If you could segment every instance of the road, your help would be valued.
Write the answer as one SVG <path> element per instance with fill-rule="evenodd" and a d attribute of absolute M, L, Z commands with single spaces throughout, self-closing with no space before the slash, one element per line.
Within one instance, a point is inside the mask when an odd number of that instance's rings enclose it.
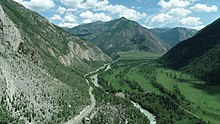
<path fill-rule="evenodd" d="M 63 123 L 66 124 L 80 124 L 82 122 L 83 118 L 87 117 L 92 111 L 95 107 L 96 103 L 95 96 L 92 94 L 93 88 L 89 83 L 90 82 L 86 79 L 86 75 L 87 76 L 90 74 L 98 75 L 98 74 L 97 72 L 101 69 L 105 68 L 106 64 L 102 67 L 101 67 L 95 71 L 89 73 L 84 76 L 87 83 L 90 87 L 89 90 L 89 92 L 91 104 L 89 105 L 80 112 L 81 113 L 68 121 L 69 122 Z M 110 69 L 110 67 L 109 67 L 110 65 L 108 65 L 108 69 Z M 91 78 L 93 75 L 91 76 L 89 77 Z"/>
<path fill-rule="evenodd" d="M 196 115 L 184 108 L 180 106 L 178 107 L 183 110 L 189 114 L 190 114 L 199 119 L 200 119 L 202 118 Z"/>
<path fill-rule="evenodd" d="M 76 116 L 64 124 L 78 124 L 82 122 L 83 118 L 88 116 L 92 111 L 94 108 L 96 104 L 96 101 L 94 95 L 92 93 L 93 87 L 90 86 L 89 90 L 90 100 L 91 100 L 91 104 L 86 107 L 86 108 L 81 111 L 79 115 Z M 89 82 L 86 78 L 86 81 L 89 85 Z"/>

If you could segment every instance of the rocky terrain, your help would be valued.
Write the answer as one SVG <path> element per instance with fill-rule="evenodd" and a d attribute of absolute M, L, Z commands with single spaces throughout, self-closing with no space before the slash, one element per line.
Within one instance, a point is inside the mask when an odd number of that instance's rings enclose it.
<path fill-rule="evenodd" d="M 52 24 L 46 19 L 36 13 L 29 10 L 11 0 L 1 0 L 0 3 L 0 89 L 0 123 L 59 123 L 64 122 L 73 116 L 77 115 L 90 102 L 89 93 L 84 91 L 88 91 L 89 87 L 83 77 L 85 73 L 90 71 L 102 64 L 112 60 L 107 55 L 103 54 L 99 48 L 88 42 L 77 37 L 75 37 L 67 33 L 60 28 Z"/>

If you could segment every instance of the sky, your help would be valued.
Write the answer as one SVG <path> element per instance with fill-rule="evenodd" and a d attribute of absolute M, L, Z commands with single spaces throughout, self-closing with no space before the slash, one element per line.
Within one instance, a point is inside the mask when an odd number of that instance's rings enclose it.
<path fill-rule="evenodd" d="M 96 21 L 108 21 L 122 17 L 132 20 L 137 21 L 141 25 L 147 28 L 175 27 L 183 27 L 195 29 L 199 30 L 206 26 L 220 17 L 220 10 L 219 12 L 220 4 L 220 0 L 14 0 L 29 9 L 37 12 L 48 19 L 53 23 L 61 27 L 68 27 L 70 28 L 84 23 L 88 23 Z"/>

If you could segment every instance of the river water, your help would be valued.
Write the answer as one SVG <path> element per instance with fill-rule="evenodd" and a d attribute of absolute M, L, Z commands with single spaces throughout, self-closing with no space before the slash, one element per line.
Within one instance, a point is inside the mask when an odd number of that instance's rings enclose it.
<path fill-rule="evenodd" d="M 156 118 L 153 114 L 146 110 L 142 108 L 139 104 L 132 101 L 131 102 L 134 106 L 140 110 L 140 112 L 141 112 L 146 116 L 147 116 L 150 122 L 150 124 L 156 124 Z M 97 73 L 95 74 L 91 76 L 90 77 L 93 83 L 96 87 L 101 87 L 98 83 L 98 74 L 100 73 Z M 110 69 L 111 69 L 111 67 L 109 63 L 108 65 L 104 65 L 104 66 L 96 71 L 97 72 L 101 69 L 103 69 L 105 67 L 107 68 L 103 71 L 106 71 Z"/>
<path fill-rule="evenodd" d="M 137 108 L 146 116 L 147 116 L 150 121 L 150 124 L 156 124 L 156 120 L 155 116 L 145 109 L 142 108 L 139 104 L 132 101 L 130 102 Z"/>

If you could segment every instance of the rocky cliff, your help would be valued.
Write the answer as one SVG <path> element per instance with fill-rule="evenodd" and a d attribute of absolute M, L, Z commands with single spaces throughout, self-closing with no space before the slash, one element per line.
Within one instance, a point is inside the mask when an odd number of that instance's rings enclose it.
<path fill-rule="evenodd" d="M 66 121 L 71 117 L 79 113 L 89 102 L 88 87 L 83 77 L 85 73 L 104 63 L 111 61 L 112 60 L 97 47 L 86 41 L 67 33 L 60 28 L 52 24 L 46 19 L 36 13 L 29 10 L 11 0 L 1 0 L 0 3 L 0 123 L 61 123 Z"/>

